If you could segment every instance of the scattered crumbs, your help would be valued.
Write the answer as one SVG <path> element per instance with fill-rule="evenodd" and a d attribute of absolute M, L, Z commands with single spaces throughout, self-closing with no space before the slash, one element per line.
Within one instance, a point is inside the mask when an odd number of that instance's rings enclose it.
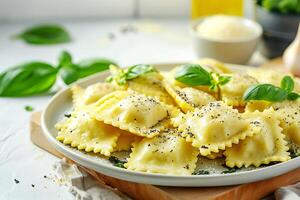
<path fill-rule="evenodd" d="M 31 112 L 35 109 L 31 106 L 28 106 L 28 105 L 24 107 L 25 110 L 29 112 Z"/>
<path fill-rule="evenodd" d="M 46 180 L 47 176 L 46 175 L 43 176 Z"/>
<path fill-rule="evenodd" d="M 35 185 L 33 184 L 31 184 L 31 187 L 35 187 Z"/>
<path fill-rule="evenodd" d="M 71 116 L 71 114 L 67 113 L 63 115 L 67 118 L 70 118 Z"/>
<path fill-rule="evenodd" d="M 136 27 L 132 25 L 128 24 L 129 25 L 126 25 L 120 28 L 120 32 L 123 34 L 130 33 L 134 33 L 138 31 Z"/>
<path fill-rule="evenodd" d="M 19 180 L 15 179 L 14 178 L 14 182 L 17 184 L 21 183 L 20 182 Z"/>

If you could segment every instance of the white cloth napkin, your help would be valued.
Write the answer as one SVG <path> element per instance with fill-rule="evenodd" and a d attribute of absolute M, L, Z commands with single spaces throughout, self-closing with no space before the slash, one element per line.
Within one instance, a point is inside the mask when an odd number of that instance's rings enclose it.
<path fill-rule="evenodd" d="M 276 200 L 300 200 L 300 181 L 299 183 L 292 185 L 280 188 L 277 191 L 276 189 L 275 196 Z"/>
<path fill-rule="evenodd" d="M 105 185 L 101 185 L 90 176 L 83 171 L 79 170 L 77 166 L 74 164 L 71 165 L 66 162 L 66 159 L 62 159 L 54 164 L 53 168 L 54 168 L 55 175 L 59 182 L 67 186 L 69 191 L 73 194 L 76 200 L 129 200 L 129 198 L 117 190 Z"/>

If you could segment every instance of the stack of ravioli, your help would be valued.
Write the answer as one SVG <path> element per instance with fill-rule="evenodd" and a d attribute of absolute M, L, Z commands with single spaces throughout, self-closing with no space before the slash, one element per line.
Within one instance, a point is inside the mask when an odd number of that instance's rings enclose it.
<path fill-rule="evenodd" d="M 259 69 L 253 69 L 242 72 L 233 72 L 223 64 L 212 60 L 203 60 L 199 63 L 209 71 L 230 75 L 232 80 L 220 87 L 222 96 L 218 96 L 206 86 L 189 87 L 175 80 L 174 75 L 176 68 L 170 71 L 148 73 L 128 81 L 121 86 L 113 82 L 109 83 L 97 83 L 84 88 L 75 85 L 71 88 L 73 95 L 73 109 L 71 115 L 66 117 L 55 125 L 58 131 L 57 140 L 83 151 L 97 153 L 109 157 L 112 153 L 122 151 L 129 151 L 130 155 L 124 166 L 130 170 L 153 173 L 181 175 L 190 175 L 195 171 L 198 158 L 202 156 L 212 159 L 224 157 L 227 167 L 248 167 L 252 165 L 256 167 L 273 162 L 283 162 L 291 159 L 289 150 L 300 147 L 300 101 L 286 101 L 278 103 L 273 103 L 262 101 L 254 101 L 244 102 L 242 97 L 245 91 L 251 86 L 258 83 L 270 83 L 278 86 L 284 74 L 274 71 Z M 295 90 L 300 92 L 300 80 L 296 80 Z"/>

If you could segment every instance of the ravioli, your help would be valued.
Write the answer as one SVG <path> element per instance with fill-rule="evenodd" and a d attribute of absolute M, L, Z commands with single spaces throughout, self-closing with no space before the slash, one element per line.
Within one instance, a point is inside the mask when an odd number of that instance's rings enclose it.
<path fill-rule="evenodd" d="M 169 126 L 169 121 L 170 117 L 179 112 L 179 111 L 172 106 L 163 103 L 154 98 L 150 97 L 131 91 L 117 91 L 106 96 L 99 100 L 95 106 L 94 113 L 95 118 L 100 121 L 130 132 L 139 136 L 146 137 L 153 137 Z"/>
<path fill-rule="evenodd" d="M 89 105 L 96 102 L 97 101 L 102 97 L 116 90 L 116 88 L 113 84 L 107 83 L 97 83 L 89 86 L 85 89 L 77 85 L 72 86 L 71 89 L 73 96 L 72 95 L 73 99 L 74 107 L 84 106 L 85 105 Z"/>
<path fill-rule="evenodd" d="M 245 111 L 251 112 L 258 111 L 262 112 L 263 111 L 271 106 L 272 104 L 271 102 L 260 100 L 251 100 L 246 103 Z"/>
<path fill-rule="evenodd" d="M 228 68 L 225 64 L 216 60 L 209 58 L 203 58 L 199 60 L 194 63 L 201 65 L 200 66 L 211 72 L 222 73 L 231 73 L 232 71 L 232 70 Z"/>
<path fill-rule="evenodd" d="M 109 125 L 103 123 L 98 121 L 92 117 L 89 113 L 83 110 L 73 112 L 70 118 L 67 118 L 56 124 L 56 129 L 58 130 L 58 134 L 56 138 L 57 140 L 61 141 L 65 144 L 69 144 L 73 147 L 77 147 L 80 150 L 84 150 L 88 152 L 100 153 L 106 156 L 109 156 L 115 147 L 118 138 L 123 131 L 119 129 Z"/>
<path fill-rule="evenodd" d="M 210 102 L 215 101 L 215 98 L 209 94 L 204 92 L 200 90 L 195 89 L 191 87 L 189 87 L 181 88 L 177 86 L 173 86 L 169 83 L 166 81 L 164 81 L 163 84 L 168 93 L 172 96 L 177 105 L 181 108 L 182 111 L 186 112 L 194 110 L 196 108 L 200 108 Z"/>
<path fill-rule="evenodd" d="M 227 105 L 234 106 L 244 106 L 245 102 L 243 100 L 243 96 L 245 91 L 251 86 L 258 83 L 258 81 L 253 77 L 244 73 L 237 73 L 235 74 L 230 74 L 231 79 L 230 80 L 227 84 L 220 86 L 222 99 Z"/>
<path fill-rule="evenodd" d="M 132 152 L 128 161 L 125 165 L 126 168 L 132 170 L 144 172 L 157 173 L 165 174 L 184 175 L 189 175 L 195 170 L 196 166 L 197 158 L 198 154 L 198 150 L 189 143 L 188 143 L 179 135 L 175 129 L 166 129 L 164 132 L 153 138 L 144 138 L 141 142 L 133 144 Z"/>
<path fill-rule="evenodd" d="M 288 151 L 287 143 L 284 138 L 286 138 L 282 132 L 282 128 L 279 126 L 279 122 L 277 118 L 273 109 L 269 109 L 262 112 L 245 113 L 244 116 L 249 119 L 252 127 L 260 129 L 259 133 L 255 134 L 251 137 L 239 142 L 239 143 L 234 145 L 230 148 L 226 148 L 225 152 L 226 160 L 226 165 L 230 167 L 235 167 L 233 166 L 241 167 L 243 166 L 248 167 L 251 165 L 258 167 L 263 164 L 268 164 L 271 162 L 282 162 L 286 161 L 290 159 Z"/>
<path fill-rule="evenodd" d="M 205 106 L 200 109 L 196 109 L 192 112 L 188 112 L 187 114 L 180 114 L 178 117 L 172 118 L 172 123 L 174 127 L 178 127 L 179 132 L 181 132 L 183 137 L 185 137 L 188 142 L 192 142 L 192 145 L 199 148 L 201 155 L 206 156 L 214 152 L 219 152 L 219 150 L 223 150 L 227 147 L 231 147 L 233 143 L 236 144 L 247 136 L 252 136 L 253 132 L 249 130 L 249 123 L 242 119 L 241 114 L 235 109 L 231 107 L 220 101 L 215 101 L 217 102 L 212 102 Z"/>
<path fill-rule="evenodd" d="M 300 146 L 300 100 L 295 100 L 297 101 L 287 101 L 276 103 L 275 102 L 272 106 L 276 112 L 277 115 L 280 120 L 280 124 L 283 129 L 283 133 L 287 136 L 287 141 L 288 139 L 289 143 L 293 143 L 299 146 Z"/>
<path fill-rule="evenodd" d="M 131 148 L 134 142 L 137 142 L 141 140 L 142 138 L 143 137 L 139 137 L 126 131 L 123 131 L 120 135 L 120 137 L 118 138 L 116 146 L 115 145 L 114 151 L 129 151 Z"/>
<path fill-rule="evenodd" d="M 158 73 L 150 73 L 128 81 L 127 86 L 128 89 L 144 94 L 151 97 L 157 98 L 161 101 L 172 105 L 174 104 L 174 102 L 164 88 L 162 84 L 162 81 L 163 77 Z"/>
<path fill-rule="evenodd" d="M 272 84 L 279 87 L 282 79 L 285 76 L 290 74 L 283 73 L 277 70 L 270 70 L 259 68 L 252 68 L 254 69 L 247 70 L 247 74 L 248 74 L 253 77 L 255 77 L 258 82 L 263 84 L 264 83 Z"/>

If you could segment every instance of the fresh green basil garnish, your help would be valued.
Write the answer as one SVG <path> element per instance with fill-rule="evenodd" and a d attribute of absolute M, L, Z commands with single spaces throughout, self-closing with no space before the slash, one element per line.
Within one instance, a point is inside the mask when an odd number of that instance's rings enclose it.
<path fill-rule="evenodd" d="M 184 65 L 179 69 L 178 69 L 175 75 L 175 79 L 178 81 L 183 83 L 189 86 L 210 86 L 210 89 L 214 90 L 216 88 L 229 82 L 231 77 L 229 76 L 221 76 L 220 74 L 216 73 L 209 72 L 197 64 L 186 64 L 188 65 Z"/>
<path fill-rule="evenodd" d="M 293 79 L 289 76 L 286 76 L 282 79 L 281 84 L 281 88 L 285 90 L 290 93 L 291 92 L 294 90 L 294 83 Z"/>
<path fill-rule="evenodd" d="M 38 25 L 33 27 L 31 27 L 25 30 L 21 33 L 14 37 L 24 40 L 26 43 L 31 44 L 41 45 L 56 44 L 64 43 L 72 41 L 71 40 L 71 38 L 69 34 L 62 26 L 54 24 L 46 24 L 42 25 Z"/>
<path fill-rule="evenodd" d="M 114 65 L 117 66 L 117 64 L 113 61 L 107 59 L 101 58 L 90 58 L 92 59 L 87 59 L 83 60 L 77 64 L 77 65 L 79 69 L 79 77 L 82 78 L 102 71 L 108 70 L 110 65 Z"/>
<path fill-rule="evenodd" d="M 86 59 L 78 63 L 79 64 L 73 63 L 72 57 L 70 53 L 66 51 L 62 51 L 59 57 L 59 63 L 58 68 L 60 68 L 60 72 L 59 73 L 61 77 L 65 84 L 70 84 L 76 81 L 81 78 L 83 78 L 96 73 L 99 72 L 104 71 L 108 69 L 111 64 L 116 65 L 116 63 L 107 59 L 96 58 L 90 59 Z"/>
<path fill-rule="evenodd" d="M 26 63 L 7 70 L 0 74 L 0 96 L 5 97 L 17 97 L 33 95 L 40 94 L 45 92 L 49 90 L 54 84 L 56 80 L 57 69 L 49 64 L 41 62 L 29 62 L 31 63 Z"/>
<path fill-rule="evenodd" d="M 245 92 L 243 96 L 244 101 L 255 100 L 263 100 L 271 102 L 280 102 L 286 100 L 294 100 L 299 99 L 300 95 L 294 92 L 292 92 L 294 88 L 294 83 L 293 79 L 289 76 L 285 76 L 282 80 L 281 83 L 281 87 L 278 87 L 271 84 L 260 84 L 254 85 L 248 88 Z"/>
<path fill-rule="evenodd" d="M 22 64 L 16 67 L 8 69 L 0 74 L 0 97 L 16 97 L 29 96 L 44 93 L 49 91 L 55 83 L 58 73 L 66 84 L 70 84 L 79 79 L 104 70 L 108 69 L 111 64 L 115 64 L 115 62 L 105 59 L 91 59 L 85 60 L 76 64 L 73 63 L 71 54 L 67 51 L 63 51 L 60 55 L 58 60 L 58 64 L 56 68 L 49 64 L 41 62 L 33 62 Z"/>
<path fill-rule="evenodd" d="M 187 64 L 189 65 L 184 65 L 176 72 L 175 77 L 176 80 L 185 84 L 189 86 L 193 86 L 206 85 L 208 86 L 212 84 L 211 83 L 213 79 L 210 73 L 203 68 L 199 65 L 195 64 Z"/>
<path fill-rule="evenodd" d="M 107 78 L 106 81 L 109 82 L 115 81 L 117 84 L 122 85 L 126 84 L 127 81 L 130 80 L 134 79 L 138 77 L 148 73 L 157 72 L 157 71 L 153 66 L 149 65 L 148 65 L 138 64 L 140 65 L 135 65 L 128 68 L 124 69 L 119 68 L 113 65 L 110 66 L 110 70 L 112 75 Z"/>
<path fill-rule="evenodd" d="M 224 85 L 230 81 L 231 77 L 229 76 L 223 76 L 217 73 L 209 72 L 197 64 L 187 64 L 178 69 L 175 75 L 176 80 L 189 86 L 209 86 L 210 90 L 216 91 L 218 95 L 218 98 L 221 98 L 220 85 Z"/>
<path fill-rule="evenodd" d="M 254 85 L 248 88 L 244 94 L 243 99 L 247 101 L 250 100 L 263 100 L 273 102 L 279 102 L 284 100 L 287 98 L 288 92 L 285 90 L 281 88 L 275 86 L 271 84 L 256 84 L 258 85 Z"/>

